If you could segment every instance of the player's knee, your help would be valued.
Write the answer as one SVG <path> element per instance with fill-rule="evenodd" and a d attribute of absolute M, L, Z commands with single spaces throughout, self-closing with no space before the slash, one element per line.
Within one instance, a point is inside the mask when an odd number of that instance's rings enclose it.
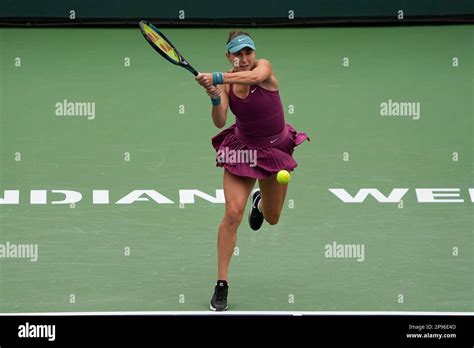
<path fill-rule="evenodd" d="M 225 221 L 227 224 L 232 226 L 240 224 L 241 221 L 243 216 L 244 210 L 244 209 L 239 208 L 235 207 L 237 208 L 229 208 L 226 210 L 225 217 Z"/>
<path fill-rule="evenodd" d="M 265 215 L 265 220 L 271 225 L 276 225 L 278 223 L 280 216 L 280 214 L 269 214 Z"/>

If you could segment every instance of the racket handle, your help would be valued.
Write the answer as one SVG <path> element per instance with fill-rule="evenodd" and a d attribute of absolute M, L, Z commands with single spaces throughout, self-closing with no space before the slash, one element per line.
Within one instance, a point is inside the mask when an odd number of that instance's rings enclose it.
<path fill-rule="evenodd" d="M 186 68 L 189 71 L 195 76 L 196 76 L 200 73 L 194 69 L 191 65 L 186 65 L 185 69 Z"/>

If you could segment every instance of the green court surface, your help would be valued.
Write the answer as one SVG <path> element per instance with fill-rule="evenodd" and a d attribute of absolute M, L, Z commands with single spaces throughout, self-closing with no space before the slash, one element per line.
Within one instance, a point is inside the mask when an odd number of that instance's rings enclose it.
<path fill-rule="evenodd" d="M 298 166 L 291 181 L 282 218 L 277 226 L 264 225 L 257 233 L 249 229 L 245 217 L 238 234 L 238 247 L 231 263 L 229 305 L 233 311 L 473 311 L 473 269 L 474 193 L 473 112 L 473 25 L 452 26 L 259 29 L 249 29 L 257 45 L 257 57 L 270 59 L 278 79 L 287 122 L 312 138 L 294 150 Z M 190 73 L 165 61 L 148 46 L 138 29 L 0 28 L 0 198 L 0 245 L 37 244 L 38 260 L 11 257 L 5 252 L 0 261 L 0 312 L 207 311 L 216 275 L 216 234 L 225 206 L 196 196 L 194 203 L 180 203 L 180 190 L 198 190 L 215 198 L 222 186 L 222 168 L 215 168 L 215 154 L 209 139 L 219 131 L 212 125 L 209 98 Z M 227 29 L 167 29 L 163 30 L 196 69 L 207 72 L 229 69 L 224 54 Z M 345 189 L 352 197 L 362 188 L 378 189 L 386 197 L 395 187 L 409 190 L 395 202 L 383 204 L 370 195 L 361 203 L 345 203 L 328 189 Z M 95 116 L 58 116 L 56 103 L 95 103 Z M 133 190 L 154 190 L 173 202 L 161 205 L 145 194 L 133 204 L 115 204 Z M 333 245 L 363 245 L 364 257 L 328 257 L 327 248 Z M 55 189 L 81 192 L 83 198 L 75 204 L 52 204 L 66 197 Z M 47 190 L 46 204 L 31 204 L 29 190 Z M 93 190 L 109 190 L 109 204 L 93 204 Z M 430 194 L 438 202 L 426 203 L 422 188 L 451 189 Z M 395 104 L 403 108 L 404 116 L 384 116 L 383 102 L 396 114 Z M 5 192 L 19 189 L 19 203 L 13 205 L 15 192 Z M 235 117 L 229 112 L 227 127 Z M 41 202 L 41 192 L 32 195 Z M 441 199 L 462 201 L 440 203 Z"/>

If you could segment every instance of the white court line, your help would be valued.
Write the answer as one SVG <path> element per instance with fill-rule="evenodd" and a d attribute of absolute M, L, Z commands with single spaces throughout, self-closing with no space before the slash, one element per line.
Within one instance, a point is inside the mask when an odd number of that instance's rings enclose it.
<path fill-rule="evenodd" d="M 353 316 L 374 316 L 378 315 L 387 316 L 416 315 L 423 316 L 474 316 L 474 312 L 439 312 L 417 311 L 229 311 L 223 312 L 201 311 L 113 311 L 107 312 L 35 312 L 13 313 L 0 313 L 0 316 L 171 316 L 188 316 L 211 315 L 228 315 L 232 316 L 247 315 L 268 315 L 272 316 L 276 315 L 285 316 L 342 316 L 346 315 Z"/>

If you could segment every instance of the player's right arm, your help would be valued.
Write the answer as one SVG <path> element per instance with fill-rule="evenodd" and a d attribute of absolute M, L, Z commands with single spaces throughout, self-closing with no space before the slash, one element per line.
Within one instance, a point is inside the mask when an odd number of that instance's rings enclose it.
<path fill-rule="evenodd" d="M 221 87 L 217 86 L 211 86 L 206 89 L 207 94 L 212 98 L 213 98 L 219 95 L 221 99 L 221 103 L 218 105 L 212 105 L 212 110 L 211 114 L 214 123 L 217 128 L 223 128 L 226 123 L 227 113 L 229 102 L 228 91 L 230 85 L 226 84 Z"/>

